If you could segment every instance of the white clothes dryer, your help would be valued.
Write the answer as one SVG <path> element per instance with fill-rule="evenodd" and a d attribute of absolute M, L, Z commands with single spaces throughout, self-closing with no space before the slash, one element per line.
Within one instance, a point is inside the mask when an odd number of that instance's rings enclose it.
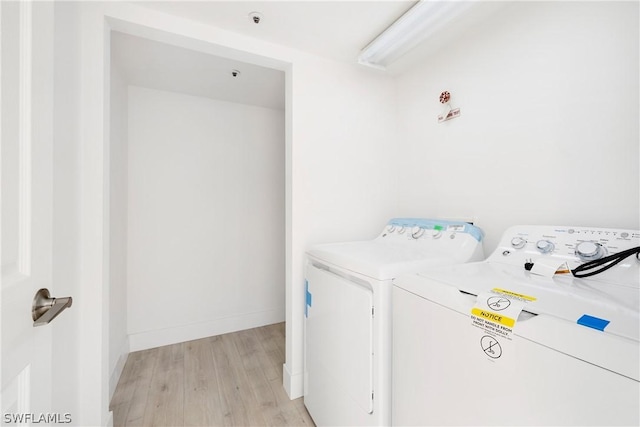
<path fill-rule="evenodd" d="M 640 231 L 598 228 L 549 226 L 514 226 L 505 232 L 496 250 L 483 262 L 433 269 L 427 272 L 402 276 L 393 281 L 393 387 L 392 420 L 395 425 L 640 425 L 640 262 L 637 251 L 640 244 Z M 573 277 L 585 262 L 607 261 L 609 257 L 622 259 L 605 271 L 588 277 Z"/>
<path fill-rule="evenodd" d="M 442 220 L 401 218 L 391 220 L 375 240 L 314 246 L 307 252 L 306 275 L 304 403 L 316 425 L 390 425 L 391 417 L 391 280 L 401 274 L 422 271 L 434 266 L 450 265 L 483 259 L 482 230 L 468 223 Z"/>

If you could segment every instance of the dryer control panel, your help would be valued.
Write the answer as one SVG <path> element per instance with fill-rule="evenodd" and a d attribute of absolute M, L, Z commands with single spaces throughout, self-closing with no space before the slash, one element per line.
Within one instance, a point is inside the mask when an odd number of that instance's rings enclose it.
<path fill-rule="evenodd" d="M 483 233 L 481 229 L 467 222 L 435 219 L 413 218 L 394 218 L 389 221 L 378 238 L 384 238 L 390 240 L 411 240 L 440 239 L 444 237 L 451 239 L 455 239 L 458 234 L 465 234 L 472 237 L 478 242 L 482 242 L 483 238 Z"/>
<path fill-rule="evenodd" d="M 506 230 L 502 237 L 497 249 L 490 255 L 487 261 L 519 266 L 523 266 L 527 263 L 543 262 L 549 265 L 558 265 L 558 272 L 570 274 L 571 270 L 586 262 L 598 260 L 617 253 L 640 246 L 640 230 L 561 226 L 513 226 Z M 640 281 L 640 259 L 634 255 L 627 258 L 602 274 L 609 281 L 637 286 Z M 593 276 L 595 280 L 599 276 Z"/>

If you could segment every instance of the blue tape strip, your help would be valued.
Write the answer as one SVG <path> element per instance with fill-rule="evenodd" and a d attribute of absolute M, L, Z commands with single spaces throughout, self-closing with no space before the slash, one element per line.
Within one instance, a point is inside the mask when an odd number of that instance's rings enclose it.
<path fill-rule="evenodd" d="M 604 331 L 605 327 L 611 322 L 608 320 L 602 319 L 584 314 L 581 318 L 580 317 L 577 321 L 578 324 L 595 329 L 602 331 Z"/>
<path fill-rule="evenodd" d="M 312 295 L 309 291 L 308 288 L 308 280 L 305 280 L 305 317 L 308 317 L 308 308 L 312 306 Z"/>

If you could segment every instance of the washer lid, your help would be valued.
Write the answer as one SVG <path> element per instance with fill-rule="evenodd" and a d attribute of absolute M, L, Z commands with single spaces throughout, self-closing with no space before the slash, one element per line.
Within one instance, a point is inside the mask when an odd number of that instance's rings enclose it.
<path fill-rule="evenodd" d="M 528 302 L 525 310 L 535 314 L 545 314 L 571 322 L 582 327 L 594 327 L 608 333 L 635 340 L 640 342 L 640 293 L 637 286 L 626 286 L 603 283 L 599 281 L 576 278 L 569 274 L 557 275 L 552 278 L 547 278 L 530 273 L 522 268 L 492 262 L 480 262 L 446 268 L 436 268 L 419 275 L 452 286 L 463 292 L 475 295 L 497 288 L 533 297 L 535 301 Z M 602 320 L 606 325 L 591 324 L 583 317 Z"/>
<path fill-rule="evenodd" d="M 567 277 L 556 279 L 546 279 L 512 267 L 484 262 L 432 269 L 425 273 L 404 275 L 394 280 L 395 286 L 464 315 L 470 316 L 472 307 L 476 305 L 478 295 L 496 288 L 536 298 L 532 301 L 527 302 L 513 329 L 514 335 L 635 380 L 640 382 L 640 349 L 639 336 L 640 320 L 638 308 L 639 300 L 638 290 L 629 287 L 605 286 L 601 283 Z M 605 326 L 579 321 L 585 315 L 608 322 Z M 470 319 L 469 328 L 473 327 Z"/>
<path fill-rule="evenodd" d="M 307 253 L 311 258 L 329 263 L 349 271 L 367 276 L 376 280 L 390 280 L 402 274 L 418 272 L 437 266 L 450 265 L 454 264 L 454 258 L 440 252 L 436 251 L 434 247 L 426 247 L 418 245 L 410 245 L 391 242 L 383 242 L 375 241 L 366 241 L 330 244 L 314 246 Z"/>

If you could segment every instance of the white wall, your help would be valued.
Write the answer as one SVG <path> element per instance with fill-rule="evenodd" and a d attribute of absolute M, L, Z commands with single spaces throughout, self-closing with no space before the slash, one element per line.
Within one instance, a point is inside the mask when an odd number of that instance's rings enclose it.
<path fill-rule="evenodd" d="M 291 171 L 290 236 L 288 252 L 287 286 L 290 291 L 287 303 L 286 350 L 287 356 L 284 368 L 284 384 L 290 397 L 295 398 L 303 395 L 303 384 L 304 264 L 305 251 L 316 243 L 370 239 L 375 237 L 389 218 L 396 215 L 396 200 L 399 193 L 406 190 L 397 185 L 399 181 L 393 173 L 400 142 L 396 134 L 396 120 L 395 87 L 392 79 L 377 72 L 318 58 L 309 58 L 296 63 L 292 71 L 292 104 Z"/>
<path fill-rule="evenodd" d="M 638 2 L 514 2 L 486 22 L 479 23 L 462 37 L 398 78 L 398 100 L 402 158 L 397 171 L 400 180 L 411 192 L 400 192 L 400 215 L 472 216 L 487 235 L 485 249 L 487 253 L 494 249 L 503 231 L 512 224 L 547 224 L 639 228 L 639 69 Z M 461 117 L 438 125 L 436 119 L 442 108 L 437 98 L 444 89 L 452 93 L 452 107 L 461 107 Z"/>
<path fill-rule="evenodd" d="M 128 172 L 127 319 L 132 351 L 164 345 L 283 321 L 285 317 L 285 185 L 284 154 L 285 144 L 283 111 L 130 86 L 128 100 Z"/>
<path fill-rule="evenodd" d="M 80 123 L 83 144 L 81 170 L 82 178 L 81 205 L 85 214 L 81 225 L 82 267 L 80 278 L 86 284 L 84 293 L 104 302 L 108 286 L 100 267 L 104 259 L 105 231 L 98 228 L 104 218 L 105 161 L 101 154 L 108 143 L 101 126 L 104 122 L 105 68 L 108 64 L 108 28 L 285 71 L 287 91 L 285 168 L 286 208 L 286 300 L 287 344 L 283 383 L 288 394 L 293 398 L 301 396 L 303 389 L 303 255 L 308 246 L 323 240 L 369 238 L 393 212 L 396 193 L 390 160 L 397 148 L 395 96 L 394 82 L 390 77 L 357 67 L 322 59 L 306 53 L 176 17 L 155 12 L 130 4 L 116 2 L 90 3 L 81 6 L 81 74 L 82 90 Z M 85 374 L 80 383 L 81 419 L 87 424 L 105 423 L 108 418 L 104 397 L 108 392 L 108 373 L 100 368 L 110 349 L 105 339 L 88 333 L 100 329 L 108 312 L 84 310 L 80 356 Z"/>
<path fill-rule="evenodd" d="M 128 117 L 127 85 L 121 70 L 113 60 L 110 69 L 110 118 L 110 133 L 109 156 L 110 166 L 109 207 L 110 211 L 109 256 L 110 297 L 109 306 L 109 371 L 110 375 L 109 386 L 109 395 L 112 396 L 125 363 L 129 350 L 129 342 L 127 332 L 127 193 L 128 164 L 127 159 Z"/>
<path fill-rule="evenodd" d="M 305 250 L 312 244 L 375 238 L 396 211 L 396 199 L 402 191 L 394 174 L 396 160 L 402 148 L 396 134 L 396 95 L 393 80 L 377 72 L 318 58 L 304 63 L 294 69 L 294 91 L 297 97 L 293 105 L 293 113 L 296 118 L 293 139 L 293 192 L 297 199 L 296 209 L 297 217 L 292 227 L 301 237 L 293 261 L 294 268 L 301 264 Z"/>

